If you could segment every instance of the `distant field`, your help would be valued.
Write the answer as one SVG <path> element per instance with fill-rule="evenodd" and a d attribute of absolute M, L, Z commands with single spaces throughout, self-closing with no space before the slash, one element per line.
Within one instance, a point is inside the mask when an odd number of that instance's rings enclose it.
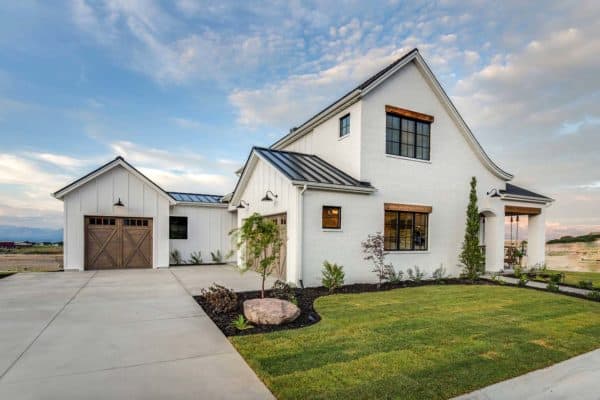
<path fill-rule="evenodd" d="M 14 271 L 18 272 L 29 271 L 55 271 L 63 269 L 63 262 L 62 247 L 46 246 L 33 246 L 33 247 L 17 249 L 7 251 L 3 250 L 0 254 L 0 271 Z"/>
<path fill-rule="evenodd" d="M 565 271 L 579 271 L 600 272 L 600 240 L 593 241 L 595 242 L 575 243 L 558 243 L 546 245 L 546 264 L 549 269 Z"/>

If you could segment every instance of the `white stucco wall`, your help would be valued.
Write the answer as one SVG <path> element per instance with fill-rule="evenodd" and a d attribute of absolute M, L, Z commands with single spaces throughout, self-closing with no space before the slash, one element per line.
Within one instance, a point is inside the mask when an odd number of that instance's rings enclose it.
<path fill-rule="evenodd" d="M 410 267 L 418 266 L 429 275 L 441 265 L 452 275 L 460 273 L 458 258 L 464 234 L 465 218 L 471 176 L 477 176 L 479 204 L 492 209 L 503 216 L 503 206 L 499 200 L 492 204 L 486 194 L 491 187 L 504 188 L 504 181 L 491 173 L 482 163 L 444 107 L 415 66 L 410 64 L 379 87 L 365 96 L 361 102 L 362 118 L 360 158 L 346 157 L 356 163 L 349 170 L 360 168 L 359 178 L 370 182 L 378 190 L 372 195 L 362 195 L 308 191 L 305 195 L 305 214 L 303 260 L 303 277 L 306 285 L 320 284 L 321 263 L 326 260 L 344 265 L 347 282 L 375 281 L 376 277 L 371 268 L 362 258 L 360 243 L 370 233 L 384 231 L 384 202 L 433 206 L 433 211 L 429 217 L 429 245 L 427 251 L 389 252 L 387 258 L 398 269 L 405 271 Z M 385 155 L 386 104 L 433 115 L 435 120 L 431 127 L 431 161 L 421 161 Z M 321 230 L 321 209 L 323 205 L 342 206 L 342 231 L 329 232 Z M 324 159 L 336 165 L 335 160 L 326 154 L 321 154 Z M 338 146 L 338 157 L 346 155 Z M 502 247 L 503 238 L 497 241 Z"/>
<path fill-rule="evenodd" d="M 253 171 L 247 186 L 241 193 L 240 198 L 250 205 L 237 211 L 237 223 L 240 227 L 244 219 L 254 213 L 258 213 L 265 216 L 287 213 L 287 281 L 297 283 L 298 269 L 298 234 L 300 225 L 298 221 L 299 188 L 292 185 L 289 180 L 267 162 L 259 159 Z M 268 189 L 279 196 L 271 202 L 265 202 L 261 201 Z"/>
<path fill-rule="evenodd" d="M 293 151 L 318 155 L 333 165 L 354 177 L 360 180 L 360 168 L 361 164 L 360 160 L 361 130 L 362 123 L 361 118 L 361 104 L 358 102 L 341 111 L 326 121 L 314 128 L 312 132 L 280 150 Z M 341 138 L 339 136 L 339 119 L 347 114 L 350 114 L 350 133 Z"/>
<path fill-rule="evenodd" d="M 169 218 L 169 200 L 157 190 L 144 182 L 121 166 L 117 166 L 64 196 L 64 269 L 83 270 L 84 266 L 84 216 L 125 216 L 153 218 L 153 268 L 168 267 L 169 244 L 168 240 Z M 126 207 L 113 207 L 114 203 L 120 198 Z"/>
<path fill-rule="evenodd" d="M 169 250 L 172 251 L 178 249 L 184 261 L 190 259 L 190 253 L 200 251 L 202 256 L 203 262 L 212 262 L 211 253 L 219 250 L 224 258 L 232 249 L 232 241 L 228 233 L 236 226 L 237 220 L 236 213 L 228 211 L 226 207 L 222 207 L 195 205 L 179 205 L 171 206 L 171 216 L 184 216 L 188 218 L 188 235 L 187 239 L 169 239 Z"/>

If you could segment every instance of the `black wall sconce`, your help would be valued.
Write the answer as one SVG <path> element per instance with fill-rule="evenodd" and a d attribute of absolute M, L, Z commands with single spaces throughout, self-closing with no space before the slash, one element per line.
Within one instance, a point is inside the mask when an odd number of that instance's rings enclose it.
<path fill-rule="evenodd" d="M 278 195 L 273 193 L 272 191 L 268 190 L 267 191 L 265 195 L 265 196 L 260 200 L 264 202 L 273 201 L 273 198 L 268 195 L 271 194 L 274 198 L 278 198 Z"/>
<path fill-rule="evenodd" d="M 240 201 L 240 202 L 238 206 L 237 205 L 237 209 L 243 209 L 247 207 L 249 207 L 249 203 L 245 202 L 247 201 L 241 200 Z"/>
<path fill-rule="evenodd" d="M 119 207 L 123 207 L 125 206 L 122 202 L 120 198 L 121 197 L 119 197 L 117 202 L 113 204 L 115 205 L 113 206 Z"/>
<path fill-rule="evenodd" d="M 487 195 L 493 198 L 497 197 L 501 197 L 500 193 L 499 193 L 498 189 L 494 188 L 493 188 L 487 192 Z"/>

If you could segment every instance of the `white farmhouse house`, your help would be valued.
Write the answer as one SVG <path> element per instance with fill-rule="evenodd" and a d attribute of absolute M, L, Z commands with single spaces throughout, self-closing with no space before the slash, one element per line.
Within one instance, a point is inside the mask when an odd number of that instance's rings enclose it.
<path fill-rule="evenodd" d="M 383 232 L 388 259 L 398 270 L 416 266 L 429 274 L 442 265 L 452 276 L 461 272 L 458 262 L 464 231 L 470 179 L 476 177 L 482 224 L 481 240 L 484 247 L 487 270 L 500 270 L 504 265 L 504 241 L 505 215 L 528 215 L 528 265 L 544 263 L 545 227 L 545 209 L 553 200 L 509 183 L 514 177 L 493 162 L 482 148 L 419 53 L 414 49 L 352 90 L 269 147 L 252 149 L 233 192 L 224 198 L 212 196 L 165 192 L 120 157 L 55 193 L 55 197 L 64 201 L 65 229 L 65 269 L 145 267 L 169 267 L 169 251 L 177 249 L 186 257 L 193 251 L 209 252 L 219 250 L 224 254 L 232 249 L 227 233 L 254 212 L 273 218 L 280 225 L 286 240 L 279 275 L 291 282 L 312 286 L 320 284 L 322 262 L 326 260 L 345 266 L 346 282 L 369 282 L 376 278 L 361 255 L 361 243 L 370 233 Z"/>

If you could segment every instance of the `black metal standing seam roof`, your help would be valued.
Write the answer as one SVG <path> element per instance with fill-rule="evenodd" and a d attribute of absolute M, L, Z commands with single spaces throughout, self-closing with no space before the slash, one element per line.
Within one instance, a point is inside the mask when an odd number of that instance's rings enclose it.
<path fill-rule="evenodd" d="M 371 183 L 359 181 L 315 155 L 255 147 L 254 150 L 262 157 L 269 162 L 291 180 L 299 182 L 313 183 L 365 188 L 372 188 Z"/>
<path fill-rule="evenodd" d="M 218 195 L 214 195 L 193 193 L 177 192 L 167 192 L 171 197 L 177 201 L 184 202 L 200 203 L 217 204 L 221 203 L 222 196 Z"/>
<path fill-rule="evenodd" d="M 552 200 L 551 198 L 539 194 L 512 184 L 508 183 L 506 185 L 506 190 L 500 190 L 500 193 L 510 195 L 523 196 L 535 198 L 539 198 L 545 200 Z"/>

